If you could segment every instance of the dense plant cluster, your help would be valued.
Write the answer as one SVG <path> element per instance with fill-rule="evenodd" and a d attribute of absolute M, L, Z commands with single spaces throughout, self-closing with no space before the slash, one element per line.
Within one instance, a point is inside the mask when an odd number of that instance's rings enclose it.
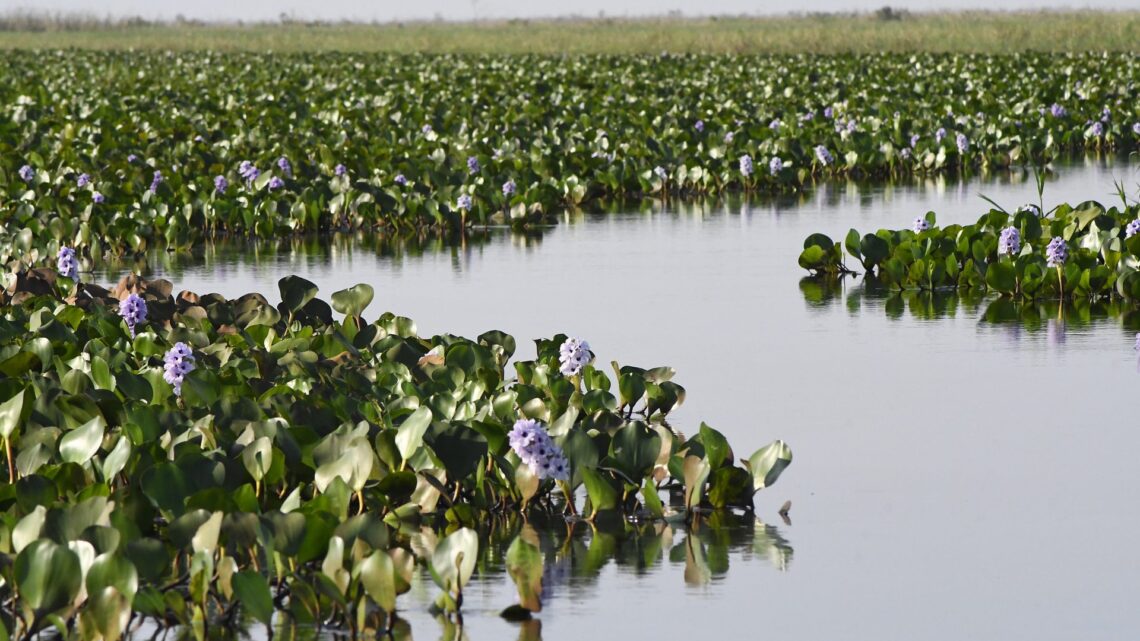
<path fill-rule="evenodd" d="M 111 290 L 40 269 L 13 274 L 4 293 L 0 330 L 0 441 L 4 447 L 0 492 L 0 625 L 22 637 L 49 626 L 89 639 L 118 639 L 137 614 L 191 627 L 201 636 L 239 611 L 266 622 L 281 608 L 303 621 L 329 621 L 356 630 L 385 630 L 417 562 L 426 565 L 440 588 L 439 609 L 456 611 L 479 556 L 479 532 L 489 519 L 531 517 L 681 524 L 709 510 L 736 506 L 750 512 L 754 493 L 773 483 L 791 461 L 790 449 L 778 440 L 739 462 L 724 436 L 705 424 L 686 437 L 666 420 L 686 395 L 668 367 L 598 366 L 586 342 L 561 336 L 537 341 L 536 359 L 511 361 L 517 345 L 511 336 L 492 330 L 473 340 L 449 335 L 421 338 L 411 320 L 387 314 L 367 323 L 361 315 L 374 296 L 363 284 L 333 293 L 330 304 L 316 297 L 317 286 L 292 275 L 281 280 L 278 306 L 255 293 L 234 299 L 174 291 L 170 283 L 127 277 Z M 543 565 L 525 536 L 508 553 L 524 610 L 536 609 Z"/>
<path fill-rule="evenodd" d="M 158 241 L 183 246 L 207 236 L 234 234 L 275 235 L 354 228 L 401 230 L 452 229 L 497 222 L 527 225 L 565 207 L 596 199 L 719 193 L 728 190 L 788 190 L 825 176 L 881 177 L 1040 162 L 1075 151 L 1134 150 L 1140 137 L 1139 62 L 1127 54 L 754 56 L 498 57 L 341 54 L 282 55 L 183 53 L 12 52 L 7 52 L 0 87 L 0 262 L 53 258 L 58 245 L 75 246 L 83 257 L 140 250 Z"/>
<path fill-rule="evenodd" d="M 868 278 L 890 288 L 929 290 L 952 288 L 993 291 L 1005 295 L 1028 299 L 1097 299 L 1118 298 L 1134 304 L 1140 300 L 1140 204 L 1107 208 L 1098 202 L 1088 201 L 1075 206 L 1063 204 L 1044 214 L 1038 205 L 1028 205 L 1013 213 L 993 208 L 974 224 L 937 227 L 934 211 L 916 220 L 910 229 L 884 230 L 862 235 L 852 228 L 841 244 L 820 233 L 806 238 L 798 263 L 811 272 L 833 275 L 851 273 L 844 261 L 844 252 L 861 263 Z"/>

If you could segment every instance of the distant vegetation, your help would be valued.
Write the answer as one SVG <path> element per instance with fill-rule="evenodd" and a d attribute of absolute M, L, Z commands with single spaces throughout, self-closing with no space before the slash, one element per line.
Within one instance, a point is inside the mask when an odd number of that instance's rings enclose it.
<path fill-rule="evenodd" d="M 1140 11 L 1114 12 L 1089 11 L 917 13 L 886 7 L 867 14 L 806 14 L 776 17 L 647 18 L 643 19 L 585 18 L 465 22 L 430 21 L 399 23 L 299 22 L 284 14 L 279 22 L 211 24 L 182 19 L 169 22 L 152 22 L 139 18 L 103 18 L 93 15 L 14 12 L 0 17 L 0 48 L 187 49 L 242 50 L 474 53 L 615 54 L 675 52 L 741 53 L 943 52 L 1072 51 L 1135 51 L 1140 40 Z"/>

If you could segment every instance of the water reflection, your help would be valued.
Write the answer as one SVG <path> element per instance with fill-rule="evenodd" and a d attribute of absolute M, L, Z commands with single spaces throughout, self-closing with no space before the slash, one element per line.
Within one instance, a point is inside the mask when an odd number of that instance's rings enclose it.
<path fill-rule="evenodd" d="M 1130 334 L 1140 330 L 1140 309 L 1125 301 L 1077 299 L 1063 302 L 1056 300 L 1040 300 L 1026 301 L 973 290 L 900 291 L 886 287 L 873 278 L 865 278 L 857 285 L 840 279 L 821 277 L 804 277 L 798 285 L 809 310 L 821 311 L 843 306 L 853 316 L 859 316 L 865 308 L 870 313 L 881 313 L 893 321 L 905 317 L 927 321 L 960 317 L 975 318 L 982 324 L 1013 327 L 1010 336 L 1017 338 L 1023 329 L 1032 334 L 1044 333 L 1046 341 L 1053 346 L 1063 346 L 1069 333 L 1117 324 Z"/>

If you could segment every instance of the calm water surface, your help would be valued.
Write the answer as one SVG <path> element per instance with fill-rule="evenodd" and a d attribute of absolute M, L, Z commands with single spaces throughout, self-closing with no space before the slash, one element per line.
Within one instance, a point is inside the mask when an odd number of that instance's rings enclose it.
<path fill-rule="evenodd" d="M 609 561 L 589 580 L 558 583 L 535 625 L 521 628 L 496 616 L 516 599 L 512 583 L 502 572 L 479 578 L 467 595 L 465 636 L 472 641 L 499 639 L 779 638 L 784 639 L 1121 639 L 1140 631 L 1140 553 L 1135 542 L 1140 526 L 1140 430 L 1132 404 L 1140 383 L 1132 322 L 1117 315 L 1044 310 L 1040 324 L 994 324 L 980 320 L 987 303 L 948 305 L 950 313 L 914 314 L 901 304 L 864 294 L 857 280 L 832 297 L 805 296 L 796 259 L 805 236 L 819 230 L 840 239 L 847 230 L 907 226 L 916 215 L 936 209 L 941 224 L 973 222 L 987 207 L 979 191 L 1010 207 L 1037 200 L 1032 178 L 1008 177 L 957 184 L 937 181 L 904 187 L 828 186 L 803 200 L 708 207 L 659 205 L 639 213 L 573 216 L 535 240 L 500 232 L 460 249 L 393 255 L 342 242 L 313 250 L 217 251 L 190 261 L 152 257 L 153 274 L 173 279 L 175 287 L 234 296 L 256 289 L 276 300 L 276 279 L 292 272 L 318 283 L 324 296 L 357 282 L 372 283 L 378 294 L 368 316 L 387 310 L 416 319 L 422 335 L 505 330 L 520 339 L 520 357 L 534 355 L 529 339 L 565 332 L 587 338 L 601 362 L 675 366 L 689 396 L 675 423 L 689 433 L 703 420 L 725 433 L 743 456 L 775 438 L 785 438 L 795 451 L 795 463 L 774 487 L 757 495 L 758 529 L 782 540 L 779 555 L 747 538 L 725 549 L 729 571 L 687 578 L 683 531 L 663 542 L 658 562 L 644 569 Z M 1062 168 L 1045 190 L 1046 205 L 1095 199 L 1109 204 L 1115 178 L 1136 189 L 1140 167 L 1089 163 Z M 455 638 L 426 611 L 437 591 L 428 579 L 401 600 L 416 639 Z M 780 523 L 775 511 L 787 498 L 793 502 L 791 526 Z"/>

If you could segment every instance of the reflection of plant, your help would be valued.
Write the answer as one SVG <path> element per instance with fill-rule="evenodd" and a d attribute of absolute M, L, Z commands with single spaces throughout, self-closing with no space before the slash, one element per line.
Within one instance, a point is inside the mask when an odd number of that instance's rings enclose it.
<path fill-rule="evenodd" d="M 239 610 L 268 625 L 276 609 L 287 609 L 297 622 L 329 621 L 358 632 L 392 629 L 397 595 L 408 590 L 415 563 L 426 564 L 441 590 L 439 610 L 458 614 L 481 548 L 478 530 L 492 517 L 561 520 L 584 484 L 587 514 L 598 532 L 636 516 L 652 529 L 708 513 L 710 522 L 729 505 L 751 509 L 754 493 L 774 483 L 792 461 L 791 450 L 780 440 L 756 451 L 740 467 L 724 435 L 704 424 L 686 440 L 667 421 L 686 396 L 670 368 L 644 369 L 613 364 L 612 376 L 593 366 L 587 345 L 573 345 L 574 374 L 561 373 L 564 336 L 538 341 L 536 359 L 512 362 L 516 339 L 495 330 L 471 340 L 450 335 L 421 338 L 412 320 L 384 313 L 369 324 L 363 317 L 375 294 L 366 284 L 335 292 L 331 305 L 317 297 L 317 286 L 295 275 L 280 279 L 278 305 L 255 293 L 233 299 L 183 292 L 175 299 L 172 283 L 127 277 L 110 291 L 82 283 L 69 305 L 54 291 L 48 270 L 36 270 L 17 280 L 0 339 L 0 428 L 9 480 L 19 491 L 4 504 L 0 577 L 8 587 L 0 617 L 21 638 L 50 627 L 83 630 L 82 639 L 119 637 L 133 613 L 180 625 L 210 626 L 230 621 Z M 684 494 L 680 509 L 665 505 L 660 492 Z M 534 550 L 517 548 L 510 561 L 524 567 Z M 118 322 L 116 305 L 122 297 L 129 328 Z"/>

